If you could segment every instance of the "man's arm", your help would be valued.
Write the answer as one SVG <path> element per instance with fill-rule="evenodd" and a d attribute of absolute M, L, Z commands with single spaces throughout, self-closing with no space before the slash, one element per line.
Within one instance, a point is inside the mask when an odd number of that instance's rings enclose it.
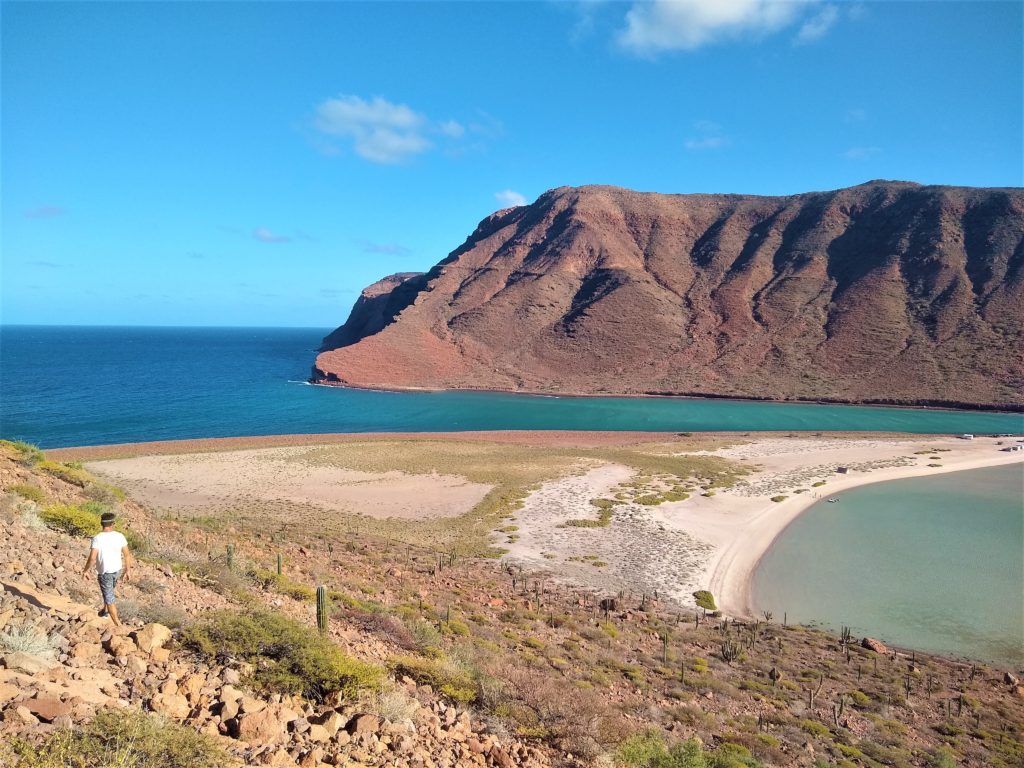
<path fill-rule="evenodd" d="M 90 569 L 95 567 L 95 562 L 97 557 L 98 551 L 97 549 L 91 549 L 87 560 L 83 569 L 82 574 L 85 575 Z"/>
<path fill-rule="evenodd" d="M 125 545 L 121 550 L 123 565 L 123 572 L 121 578 L 126 581 L 129 580 L 130 571 L 133 561 L 129 548 Z"/>

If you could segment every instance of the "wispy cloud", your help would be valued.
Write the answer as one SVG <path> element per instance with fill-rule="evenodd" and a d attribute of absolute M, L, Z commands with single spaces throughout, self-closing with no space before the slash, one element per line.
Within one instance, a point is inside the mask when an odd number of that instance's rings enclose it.
<path fill-rule="evenodd" d="M 405 104 L 395 103 L 379 96 L 367 100 L 355 95 L 341 95 L 324 100 L 317 106 L 313 126 L 322 136 L 315 142 L 321 151 L 328 155 L 339 154 L 340 150 L 334 141 L 340 139 L 350 142 L 355 154 L 369 161 L 380 164 L 400 164 L 433 148 L 437 139 L 452 141 L 463 138 L 469 129 L 455 119 L 433 120 Z"/>
<path fill-rule="evenodd" d="M 364 252 L 377 254 L 397 256 L 403 256 L 411 253 L 411 249 L 396 243 L 379 243 L 363 240 L 358 243 L 362 246 Z"/>
<path fill-rule="evenodd" d="M 527 198 L 522 194 L 511 189 L 506 189 L 495 193 L 495 197 L 503 207 L 517 207 L 527 205 Z"/>
<path fill-rule="evenodd" d="M 684 145 L 687 150 L 696 151 L 717 149 L 728 145 L 729 139 L 724 135 L 720 125 L 710 120 L 700 120 L 695 122 L 693 126 L 695 133 L 684 141 Z"/>
<path fill-rule="evenodd" d="M 842 153 L 843 157 L 849 160 L 856 161 L 860 161 L 867 160 L 881 153 L 882 149 L 876 146 L 856 146 L 848 149 Z"/>
<path fill-rule="evenodd" d="M 31 219 L 43 219 L 60 217 L 67 213 L 66 209 L 60 206 L 44 205 L 25 212 L 25 217 Z"/>
<path fill-rule="evenodd" d="M 253 238 L 264 243 L 284 243 L 292 241 L 290 237 L 276 234 L 264 227 L 257 227 L 252 234 Z"/>
<path fill-rule="evenodd" d="M 839 18 L 839 8 L 834 5 L 825 5 L 821 10 L 802 24 L 794 42 L 800 44 L 812 42 L 823 37 L 835 24 Z"/>
<path fill-rule="evenodd" d="M 755 38 L 776 32 L 798 20 L 812 0 L 793 0 L 786 2 L 779 0 L 654 0 L 650 2 L 635 2 L 627 13 L 625 19 L 626 26 L 618 33 L 618 44 L 626 50 L 637 55 L 650 57 L 666 51 L 690 51 L 728 39 Z"/>

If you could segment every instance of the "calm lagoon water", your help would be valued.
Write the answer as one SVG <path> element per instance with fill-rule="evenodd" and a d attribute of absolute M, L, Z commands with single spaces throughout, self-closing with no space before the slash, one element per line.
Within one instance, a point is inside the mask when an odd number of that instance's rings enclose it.
<path fill-rule="evenodd" d="M 658 398 L 560 398 L 482 393 L 389 393 L 306 386 L 316 347 L 329 329 L 165 328 L 2 326 L 0 330 L 0 437 L 30 441 L 44 448 L 137 441 L 272 434 L 387 431 L 447 431 L 491 429 L 646 430 L 682 431 L 849 430 L 932 433 L 989 432 L 1024 432 L 1024 415 L 903 409 Z"/>
<path fill-rule="evenodd" d="M 838 503 L 819 502 L 796 519 L 775 542 L 754 572 L 752 601 L 758 610 L 768 609 L 781 618 L 785 610 L 791 622 L 818 622 L 836 630 L 847 624 L 856 636 L 866 634 L 906 647 L 1024 666 L 1024 469 L 1020 464 L 888 482 L 857 488 L 837 494 Z"/>

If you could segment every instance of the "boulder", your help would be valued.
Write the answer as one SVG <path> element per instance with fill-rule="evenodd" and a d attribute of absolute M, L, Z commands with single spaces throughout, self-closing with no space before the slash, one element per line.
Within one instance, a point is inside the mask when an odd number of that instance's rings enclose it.
<path fill-rule="evenodd" d="M 90 659 L 98 656 L 102 654 L 103 650 L 102 646 L 97 643 L 79 643 L 71 649 L 70 656 L 73 659 Z"/>
<path fill-rule="evenodd" d="M 346 726 L 347 732 L 352 735 L 375 732 L 379 729 L 380 721 L 376 716 L 369 714 L 358 714 L 353 716 Z"/>
<path fill-rule="evenodd" d="M 1015 675 L 1008 671 L 1004 675 L 1003 682 L 1011 686 L 1015 686 L 1020 683 L 1020 679 Z"/>
<path fill-rule="evenodd" d="M 52 723 L 56 718 L 69 715 L 72 710 L 71 704 L 63 703 L 60 699 L 51 697 L 42 697 L 38 695 L 37 696 L 24 702 L 23 705 L 38 719 L 45 722 Z"/>
<path fill-rule="evenodd" d="M 254 744 L 269 744 L 278 742 L 284 737 L 286 721 L 282 720 L 280 713 L 273 708 L 266 708 L 258 712 L 240 715 L 235 722 L 236 723 L 235 734 L 238 739 Z"/>
<path fill-rule="evenodd" d="M 4 654 L 0 659 L 7 669 L 22 671 L 32 675 L 51 670 L 59 666 L 56 661 L 39 656 L 20 652 Z"/>
<path fill-rule="evenodd" d="M 887 647 L 881 642 L 875 639 L 868 637 L 864 637 L 861 644 L 863 648 L 867 649 L 881 655 L 887 655 L 888 651 Z"/>
<path fill-rule="evenodd" d="M 172 636 L 172 631 L 167 627 L 161 624 L 156 623 L 152 623 L 133 633 L 133 637 L 139 648 L 144 653 L 151 654 L 158 649 L 162 649 Z"/>
<path fill-rule="evenodd" d="M 0 706 L 1 706 L 21 695 L 22 689 L 8 683 L 4 683 L 0 682 Z"/>
<path fill-rule="evenodd" d="M 158 693 L 150 699 L 150 707 L 153 711 L 163 715 L 171 719 L 180 720 L 185 719 L 191 711 L 191 707 L 186 697 L 180 694 L 174 693 Z"/>

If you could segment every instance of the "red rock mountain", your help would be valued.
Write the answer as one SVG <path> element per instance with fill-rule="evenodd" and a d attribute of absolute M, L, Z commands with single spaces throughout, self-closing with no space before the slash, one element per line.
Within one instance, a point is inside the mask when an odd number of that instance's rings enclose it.
<path fill-rule="evenodd" d="M 313 381 L 382 388 L 472 388 L 571 393 L 666 393 L 839 401 L 1017 406 L 1024 404 L 1024 190 L 945 187 L 878 181 L 840 190 L 780 197 L 644 193 L 604 186 L 554 188 L 530 205 L 498 211 L 482 221 L 466 242 L 428 272 L 393 275 L 364 290 L 346 323 L 327 337 L 314 369 Z"/>

